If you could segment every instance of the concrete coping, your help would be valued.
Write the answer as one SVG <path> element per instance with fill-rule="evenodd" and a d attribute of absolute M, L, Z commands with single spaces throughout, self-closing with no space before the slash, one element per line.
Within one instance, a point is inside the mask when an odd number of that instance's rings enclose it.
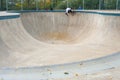
<path fill-rule="evenodd" d="M 20 13 L 10 13 L 6 11 L 0 11 L 0 16 L 9 16 L 16 15 L 20 15 Z"/>
<path fill-rule="evenodd" d="M 7 16 L 20 15 L 20 13 L 34 12 L 65 12 L 65 10 L 24 10 L 20 11 L 16 10 L 12 10 L 10 11 L 2 11 L 0 12 L 0 16 Z M 86 13 L 90 13 L 97 14 L 106 15 L 119 16 L 120 16 L 120 11 L 118 10 L 72 10 L 76 12 Z"/>

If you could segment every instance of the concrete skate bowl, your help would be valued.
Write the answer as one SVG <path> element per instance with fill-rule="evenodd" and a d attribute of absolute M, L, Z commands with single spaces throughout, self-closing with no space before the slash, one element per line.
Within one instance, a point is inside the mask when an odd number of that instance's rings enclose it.
<path fill-rule="evenodd" d="M 1 25 L 0 32 L 0 67 L 23 67 L 40 66 L 58 64 L 62 64 L 66 63 L 77 62 L 82 60 L 86 60 L 100 57 L 112 54 L 120 51 L 120 16 L 117 14 L 102 13 L 96 12 L 97 13 L 92 12 L 88 13 L 84 12 L 78 12 L 73 15 L 66 16 L 63 12 L 32 12 L 28 13 L 21 13 L 20 17 L 11 19 L 0 20 L 0 27 Z"/>

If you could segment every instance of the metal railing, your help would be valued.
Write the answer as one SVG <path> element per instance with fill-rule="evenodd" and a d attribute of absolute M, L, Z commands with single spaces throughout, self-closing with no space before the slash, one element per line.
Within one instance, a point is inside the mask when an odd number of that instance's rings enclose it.
<path fill-rule="evenodd" d="M 60 10 L 65 9 L 67 7 L 71 7 L 75 9 L 90 10 L 119 10 L 120 8 L 120 0 L 0 0 L 0 10 L 53 10 L 51 9 Z"/>

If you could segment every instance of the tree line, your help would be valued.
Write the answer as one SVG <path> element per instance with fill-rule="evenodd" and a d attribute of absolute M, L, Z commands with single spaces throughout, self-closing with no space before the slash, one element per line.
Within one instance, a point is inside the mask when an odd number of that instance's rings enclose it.
<path fill-rule="evenodd" d="M 82 8 L 87 9 L 99 9 L 99 7 L 102 9 L 115 9 L 116 7 L 117 0 L 22 0 L 22 3 L 21 0 L 7 0 L 8 10 L 21 10 L 21 8 L 24 10 L 37 10 L 35 9 L 40 10 L 48 10 L 52 8 L 53 9 L 58 9 L 56 10 L 61 9 L 65 9 L 66 7 L 70 7 L 76 9 L 84 9 Z M 0 10 L 6 10 L 6 0 L 0 0 Z M 118 0 L 118 3 L 120 3 L 120 0 Z M 119 4 L 117 5 L 118 7 L 119 9 Z"/>

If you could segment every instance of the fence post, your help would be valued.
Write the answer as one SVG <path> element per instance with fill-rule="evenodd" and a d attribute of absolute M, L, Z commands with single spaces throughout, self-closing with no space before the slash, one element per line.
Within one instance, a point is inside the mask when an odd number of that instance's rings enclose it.
<path fill-rule="evenodd" d="M 0 11 L 2 8 L 1 7 L 2 5 L 1 0 L 0 1 Z"/>
<path fill-rule="evenodd" d="M 51 0 L 51 7 L 53 10 L 53 0 Z"/>
<path fill-rule="evenodd" d="M 85 1 L 83 0 L 83 9 L 84 11 L 84 7 Z"/>
<path fill-rule="evenodd" d="M 8 12 L 8 0 L 6 0 L 6 9 Z"/>
<path fill-rule="evenodd" d="M 67 7 L 69 7 L 68 4 L 68 0 L 67 1 Z"/>
<path fill-rule="evenodd" d="M 23 9 L 23 0 L 21 0 L 21 12 Z"/>
<path fill-rule="evenodd" d="M 101 10 L 101 0 L 99 0 L 99 10 Z"/>
<path fill-rule="evenodd" d="M 36 12 L 38 9 L 38 0 L 35 0 L 36 8 Z"/>
<path fill-rule="evenodd" d="M 117 0 L 116 3 L 116 10 L 118 10 L 118 2 L 120 1 Z"/>

